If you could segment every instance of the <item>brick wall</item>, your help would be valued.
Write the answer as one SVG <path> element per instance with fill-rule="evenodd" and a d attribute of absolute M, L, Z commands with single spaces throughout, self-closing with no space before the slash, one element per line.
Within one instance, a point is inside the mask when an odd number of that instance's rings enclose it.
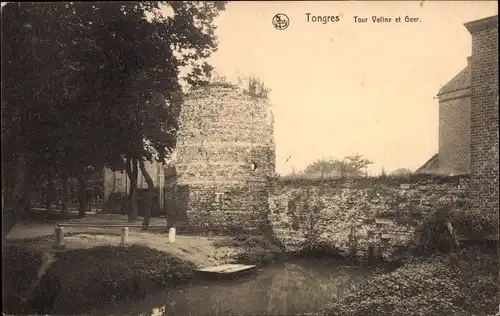
<path fill-rule="evenodd" d="M 498 212 L 499 206 L 499 164 L 498 103 L 498 15 L 484 19 L 464 24 L 472 36 L 472 65 L 471 108 L 471 198 L 473 207 L 485 211 Z"/>
<path fill-rule="evenodd" d="M 269 184 L 268 177 L 274 173 L 275 157 L 272 120 L 270 118 L 269 106 L 265 100 L 254 98 L 242 92 L 239 88 L 226 85 L 213 85 L 189 92 L 185 98 L 180 118 L 180 126 L 178 135 L 176 167 L 178 176 L 178 185 L 185 188 L 184 192 L 189 192 L 186 197 L 186 216 L 179 216 L 186 219 L 191 227 L 205 230 L 234 229 L 257 229 L 265 225 L 268 206 Z M 252 171 L 252 163 L 257 167 Z"/>
<path fill-rule="evenodd" d="M 298 251 L 310 246 L 321 244 L 335 247 L 344 255 L 366 256 L 370 246 L 385 259 L 390 259 L 396 249 L 407 246 L 411 242 L 417 227 L 422 223 L 424 218 L 441 206 L 451 206 L 457 209 L 467 209 L 469 180 L 468 175 L 458 177 L 436 178 L 431 177 L 410 182 L 403 180 L 362 179 L 350 181 L 336 180 L 313 181 L 307 180 L 280 181 L 273 184 L 270 199 L 269 219 L 275 237 L 282 242 L 287 251 Z M 355 253 L 350 253 L 354 249 Z"/>

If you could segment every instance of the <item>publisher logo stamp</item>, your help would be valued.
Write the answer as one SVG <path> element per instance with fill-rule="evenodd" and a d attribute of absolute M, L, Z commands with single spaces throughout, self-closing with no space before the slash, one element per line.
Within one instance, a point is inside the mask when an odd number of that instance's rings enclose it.
<path fill-rule="evenodd" d="M 281 13 L 278 13 L 273 17 L 272 22 L 273 26 L 278 30 L 283 30 L 287 29 L 290 23 L 289 17 L 285 14 Z"/>

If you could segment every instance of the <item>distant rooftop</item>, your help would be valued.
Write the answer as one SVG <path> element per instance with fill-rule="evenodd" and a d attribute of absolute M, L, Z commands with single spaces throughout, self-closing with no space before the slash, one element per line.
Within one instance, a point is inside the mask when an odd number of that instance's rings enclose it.
<path fill-rule="evenodd" d="M 469 88 L 471 85 L 471 66 L 469 62 L 470 58 L 469 56 L 467 66 L 463 69 L 454 77 L 439 90 L 438 96 L 444 94 L 461 90 Z"/>
<path fill-rule="evenodd" d="M 434 154 L 427 162 L 415 171 L 415 174 L 437 174 L 438 168 L 438 154 Z"/>
<path fill-rule="evenodd" d="M 472 34 L 488 29 L 490 29 L 496 27 L 498 28 L 498 15 L 494 15 L 496 16 L 492 16 L 477 20 L 472 21 L 465 23 L 464 24 L 464 25 L 468 31 Z"/>

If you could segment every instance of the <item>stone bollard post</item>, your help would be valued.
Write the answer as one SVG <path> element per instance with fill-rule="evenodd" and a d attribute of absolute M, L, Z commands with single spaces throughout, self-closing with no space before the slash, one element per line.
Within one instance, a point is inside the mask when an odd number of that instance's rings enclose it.
<path fill-rule="evenodd" d="M 54 249 L 58 249 L 65 248 L 64 237 L 64 231 L 63 227 L 57 226 L 55 229 L 55 241 L 53 247 Z"/>
<path fill-rule="evenodd" d="M 122 229 L 121 242 L 120 246 L 126 246 L 128 244 L 129 234 L 129 228 L 127 227 L 123 227 Z"/>
<path fill-rule="evenodd" d="M 175 227 L 170 227 L 169 232 L 168 238 L 169 242 L 170 243 L 174 243 L 175 241 L 176 230 Z"/>

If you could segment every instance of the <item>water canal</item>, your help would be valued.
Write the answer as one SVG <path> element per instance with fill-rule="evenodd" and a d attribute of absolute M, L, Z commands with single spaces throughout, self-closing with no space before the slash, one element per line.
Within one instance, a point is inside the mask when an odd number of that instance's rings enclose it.
<path fill-rule="evenodd" d="M 339 263 L 316 259 L 306 259 L 302 258 L 291 261 L 262 268 L 254 274 L 235 280 L 196 280 L 190 283 L 168 290 L 161 291 L 150 294 L 143 300 L 135 302 L 125 302 L 113 307 L 103 307 L 90 313 L 94 315 L 169 316 L 177 315 L 181 316 L 226 315 L 288 315 L 317 312 L 327 303 L 342 293 L 341 289 L 351 282 L 368 275 L 371 271 L 363 268 L 343 265 Z"/>

